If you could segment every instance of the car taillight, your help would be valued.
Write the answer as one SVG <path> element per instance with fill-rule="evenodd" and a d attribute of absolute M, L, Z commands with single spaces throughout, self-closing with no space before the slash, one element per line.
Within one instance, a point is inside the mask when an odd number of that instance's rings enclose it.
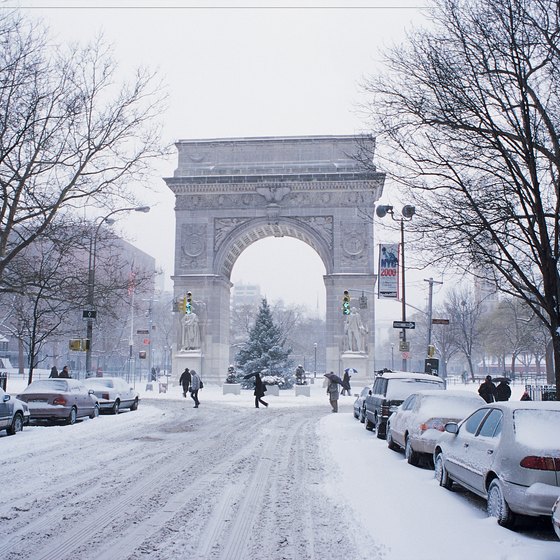
<path fill-rule="evenodd" d="M 382 405 L 381 409 L 381 413 L 382 417 L 388 417 L 390 414 L 390 407 L 387 405 Z"/>
<path fill-rule="evenodd" d="M 56 405 L 66 405 L 67 403 L 66 398 L 62 396 L 58 396 L 53 399 L 53 404 Z"/>
<path fill-rule="evenodd" d="M 432 418 L 423 423 L 420 424 L 420 431 L 423 432 L 429 429 L 434 429 L 443 432 L 445 425 L 445 420 L 438 418 Z"/>
<path fill-rule="evenodd" d="M 101 395 L 101 399 L 102 398 L 106 400 L 109 400 L 110 398 L 109 393 L 102 393 Z"/>
<path fill-rule="evenodd" d="M 531 456 L 527 456 L 521 460 L 520 465 L 525 468 L 536 470 L 556 471 L 560 471 L 560 457 L 551 457 Z"/>

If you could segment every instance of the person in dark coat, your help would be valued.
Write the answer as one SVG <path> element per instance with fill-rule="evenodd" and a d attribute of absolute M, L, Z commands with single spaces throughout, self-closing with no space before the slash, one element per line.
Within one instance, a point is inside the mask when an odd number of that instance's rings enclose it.
<path fill-rule="evenodd" d="M 343 383 L 342 388 L 341 395 L 345 395 L 346 393 L 349 397 L 351 394 L 351 389 L 350 382 L 351 376 L 349 373 L 348 369 L 346 369 L 343 376 Z"/>
<path fill-rule="evenodd" d="M 60 378 L 71 378 L 71 376 L 68 369 L 68 366 L 65 365 L 59 375 Z"/>
<path fill-rule="evenodd" d="M 266 384 L 262 380 L 259 373 L 255 373 L 255 388 L 254 392 L 255 400 L 255 407 L 259 409 L 259 403 L 263 404 L 266 407 L 268 407 L 268 403 L 261 399 L 264 397 L 266 390 Z"/>
<path fill-rule="evenodd" d="M 508 382 L 503 378 L 496 387 L 496 392 L 495 397 L 496 401 L 508 401 L 511 396 L 511 389 Z"/>
<path fill-rule="evenodd" d="M 181 375 L 179 382 L 182 386 L 183 390 L 183 396 L 186 398 L 189 387 L 191 383 L 191 374 L 189 370 L 189 368 L 185 368 L 184 372 Z"/>
<path fill-rule="evenodd" d="M 487 375 L 485 380 L 480 386 L 478 390 L 479 395 L 488 403 L 493 403 L 496 399 L 496 386 L 493 384 L 491 375 Z"/>
<path fill-rule="evenodd" d="M 532 400 L 528 392 L 526 390 L 522 395 L 520 399 L 522 401 L 530 401 Z"/>
<path fill-rule="evenodd" d="M 49 378 L 57 378 L 59 377 L 58 368 L 57 370 L 56 366 L 53 366 L 50 373 Z"/>

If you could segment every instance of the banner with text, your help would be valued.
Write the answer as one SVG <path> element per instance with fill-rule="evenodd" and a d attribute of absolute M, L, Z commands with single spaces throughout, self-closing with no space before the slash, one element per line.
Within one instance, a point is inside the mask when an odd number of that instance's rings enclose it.
<path fill-rule="evenodd" d="M 378 298 L 389 299 L 399 299 L 399 244 L 379 244 L 378 291 Z"/>

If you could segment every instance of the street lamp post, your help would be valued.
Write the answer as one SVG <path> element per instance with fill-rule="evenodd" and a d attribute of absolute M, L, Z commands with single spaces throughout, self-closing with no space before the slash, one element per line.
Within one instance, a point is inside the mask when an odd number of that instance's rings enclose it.
<path fill-rule="evenodd" d="M 125 212 L 133 211 L 146 213 L 150 211 L 150 207 L 146 206 L 134 207 L 121 208 L 114 210 L 100 219 L 93 236 L 90 239 L 90 243 L 88 265 L 88 295 L 87 299 L 88 311 L 93 311 L 95 303 L 94 293 L 95 289 L 95 278 L 97 247 L 97 241 L 101 226 L 105 223 L 113 223 L 110 217 L 119 212 Z M 86 338 L 88 342 L 86 349 L 86 363 L 85 367 L 87 376 L 91 375 L 91 365 L 93 342 L 93 318 L 90 313 L 87 319 Z"/>
<path fill-rule="evenodd" d="M 316 343 L 314 343 L 314 378 L 316 378 L 317 366 L 317 348 L 318 344 Z"/>
<path fill-rule="evenodd" d="M 394 214 L 393 206 L 387 205 L 379 205 L 376 209 L 376 213 L 378 217 L 382 218 L 389 214 L 394 221 L 400 221 L 401 247 L 401 253 L 400 257 L 401 267 L 401 290 L 402 294 L 401 298 L 402 318 L 402 322 L 406 323 L 406 302 L 405 261 L 405 249 L 404 226 L 404 222 L 412 220 L 415 213 L 415 207 L 410 205 L 405 205 L 402 209 L 400 218 L 396 218 Z M 401 338 L 402 346 L 403 350 L 402 355 L 402 367 L 403 371 L 407 371 L 407 353 L 408 355 L 406 340 L 406 329 L 402 327 Z"/>

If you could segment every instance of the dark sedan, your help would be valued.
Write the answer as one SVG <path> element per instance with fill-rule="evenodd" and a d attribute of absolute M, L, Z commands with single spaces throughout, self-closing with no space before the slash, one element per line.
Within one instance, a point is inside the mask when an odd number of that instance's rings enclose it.
<path fill-rule="evenodd" d="M 99 407 L 97 400 L 92 391 L 87 389 L 82 382 L 72 379 L 62 379 L 58 378 L 33 381 L 17 398 L 28 404 L 31 421 L 62 421 L 68 424 L 74 424 L 78 418 L 88 417 L 93 418 L 99 415 Z"/>

